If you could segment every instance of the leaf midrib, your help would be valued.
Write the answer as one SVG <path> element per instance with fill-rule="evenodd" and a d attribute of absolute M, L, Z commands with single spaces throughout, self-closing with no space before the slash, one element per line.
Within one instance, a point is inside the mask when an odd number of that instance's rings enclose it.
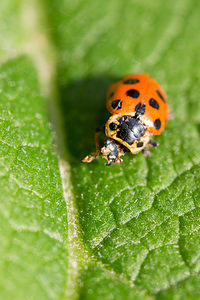
<path fill-rule="evenodd" d="M 56 57 L 54 48 L 44 29 L 47 22 L 44 12 L 44 8 L 39 0 L 30 0 L 25 3 L 23 1 L 22 12 L 22 22 L 26 31 L 27 39 L 26 43 L 21 47 L 26 49 L 27 54 L 32 57 L 37 68 L 40 81 L 40 87 L 42 93 L 48 101 L 49 117 L 52 125 L 53 137 L 57 146 L 56 152 L 59 150 L 58 156 L 59 166 L 63 189 L 63 194 L 67 208 L 68 232 L 67 248 L 68 250 L 68 273 L 65 290 L 63 297 L 65 299 L 69 298 L 74 300 L 79 298 L 78 287 L 81 267 L 88 261 L 88 255 L 85 245 L 84 247 L 78 216 L 78 212 L 74 195 L 72 191 L 72 186 L 70 176 L 71 174 L 67 151 L 63 142 L 64 140 L 64 131 L 62 125 L 62 115 L 59 110 L 59 95 L 56 84 Z M 31 14 L 32 12 L 32 22 L 26 22 L 26 18 Z M 44 43 L 36 43 L 37 39 L 41 38 L 41 35 L 44 39 Z M 44 67 L 46 70 L 45 74 L 43 71 Z"/>

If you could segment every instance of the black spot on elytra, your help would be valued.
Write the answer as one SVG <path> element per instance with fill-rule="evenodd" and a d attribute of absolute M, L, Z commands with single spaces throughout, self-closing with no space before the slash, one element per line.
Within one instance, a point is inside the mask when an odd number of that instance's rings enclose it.
<path fill-rule="evenodd" d="M 143 142 L 138 142 L 137 145 L 137 147 L 143 147 Z"/>
<path fill-rule="evenodd" d="M 122 105 L 122 101 L 117 99 L 117 100 L 112 101 L 112 105 L 111 103 L 112 108 L 118 110 L 116 109 L 121 109 Z"/>
<path fill-rule="evenodd" d="M 126 96 L 133 97 L 131 98 L 137 99 L 138 98 L 140 94 L 138 90 L 132 89 L 131 89 L 126 92 Z"/>
<path fill-rule="evenodd" d="M 109 124 L 109 128 L 113 131 L 117 129 L 117 124 L 116 124 L 113 122 Z"/>
<path fill-rule="evenodd" d="M 122 83 L 127 84 L 134 84 L 139 83 L 139 80 L 137 79 L 130 79 L 132 78 L 126 80 Z"/>
<path fill-rule="evenodd" d="M 161 126 L 161 122 L 160 119 L 156 119 L 154 122 L 154 126 L 156 130 L 159 130 Z"/>
<path fill-rule="evenodd" d="M 109 98 L 112 98 L 114 94 L 114 92 L 111 92 L 109 96 Z"/>
<path fill-rule="evenodd" d="M 146 109 L 146 105 L 141 103 L 140 101 L 135 107 L 135 111 L 136 115 L 143 115 L 144 114 Z"/>
<path fill-rule="evenodd" d="M 164 97 L 158 89 L 156 89 L 156 92 L 160 98 L 163 102 L 167 102 L 166 101 Z"/>
<path fill-rule="evenodd" d="M 154 108 L 158 110 L 159 109 L 159 105 L 157 101 L 155 99 L 151 98 L 149 101 L 149 105 Z"/>

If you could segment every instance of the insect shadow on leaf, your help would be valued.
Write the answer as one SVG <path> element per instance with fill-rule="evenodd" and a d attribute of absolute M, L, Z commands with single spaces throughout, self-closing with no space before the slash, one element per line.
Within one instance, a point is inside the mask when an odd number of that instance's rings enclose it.
<path fill-rule="evenodd" d="M 109 116 L 110 115 L 105 106 L 107 90 L 110 84 L 117 80 L 106 76 L 100 76 L 98 77 L 90 77 L 77 80 L 60 87 L 60 99 L 62 116 L 64 125 L 65 143 L 69 153 L 74 162 L 79 162 L 87 153 L 95 152 L 94 134 L 96 129 L 103 127 Z M 103 134 L 101 139 L 104 139 Z"/>

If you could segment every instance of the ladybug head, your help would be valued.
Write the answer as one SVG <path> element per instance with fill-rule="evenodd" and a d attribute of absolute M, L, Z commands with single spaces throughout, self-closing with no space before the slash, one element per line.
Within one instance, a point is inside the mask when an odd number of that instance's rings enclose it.
<path fill-rule="evenodd" d="M 110 138 L 107 138 L 104 142 L 104 144 L 105 146 L 101 148 L 101 152 L 103 157 L 108 161 L 107 166 L 109 166 L 113 164 L 119 164 L 123 162 L 120 156 L 124 155 L 128 150 L 127 148 L 126 148 L 115 140 Z"/>

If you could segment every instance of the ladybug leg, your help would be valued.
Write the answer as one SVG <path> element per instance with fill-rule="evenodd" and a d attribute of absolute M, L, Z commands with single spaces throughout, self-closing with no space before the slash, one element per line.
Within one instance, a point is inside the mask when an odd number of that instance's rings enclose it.
<path fill-rule="evenodd" d="M 151 154 L 147 147 L 146 147 L 142 150 L 142 154 L 143 153 L 145 157 L 147 157 L 151 156 Z"/>
<path fill-rule="evenodd" d="M 151 156 L 151 154 L 149 150 L 149 148 L 157 148 L 159 145 L 160 144 L 155 141 L 151 139 L 150 139 L 149 143 L 147 145 L 142 151 L 145 157 L 147 157 Z"/>
<path fill-rule="evenodd" d="M 175 114 L 172 112 L 170 112 L 169 115 L 169 120 L 171 120 L 175 118 Z"/>
<path fill-rule="evenodd" d="M 99 140 L 99 136 L 102 131 L 102 130 L 98 128 L 98 130 L 97 128 L 95 132 L 95 136 L 96 152 L 95 153 L 88 155 L 84 158 L 83 157 L 82 162 L 86 163 L 90 163 L 91 162 L 101 153 L 101 149 Z"/>
<path fill-rule="evenodd" d="M 150 140 L 148 146 L 149 147 L 157 148 L 159 145 L 160 144 L 155 141 L 151 139 Z"/>

